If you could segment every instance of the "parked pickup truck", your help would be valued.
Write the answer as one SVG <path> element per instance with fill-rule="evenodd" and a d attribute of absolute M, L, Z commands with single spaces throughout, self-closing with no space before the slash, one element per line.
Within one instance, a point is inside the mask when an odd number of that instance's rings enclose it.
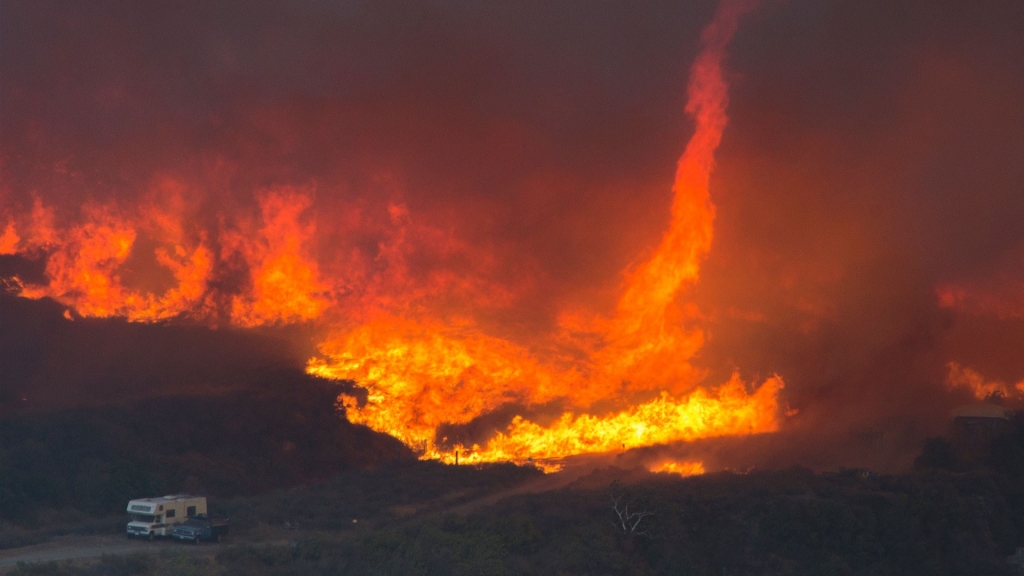
<path fill-rule="evenodd" d="M 186 522 L 174 526 L 170 533 L 172 537 L 183 541 L 187 541 L 197 543 L 201 540 L 219 542 L 228 532 L 230 522 L 226 519 L 210 518 L 205 515 L 200 515 L 188 519 Z"/>

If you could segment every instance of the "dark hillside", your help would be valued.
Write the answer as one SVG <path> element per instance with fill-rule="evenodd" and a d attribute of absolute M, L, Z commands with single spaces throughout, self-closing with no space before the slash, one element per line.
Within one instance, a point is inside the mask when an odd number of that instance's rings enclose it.
<path fill-rule="evenodd" d="M 247 388 L 266 379 L 268 373 L 290 371 L 302 372 L 307 354 L 298 343 L 310 341 L 302 326 L 254 331 L 214 329 L 185 322 L 133 323 L 120 319 L 78 318 L 50 299 L 30 300 L 7 295 L 0 285 L 0 416 L 75 407 L 117 404 L 164 395 L 203 395 Z M 0 277 L 3 273 L 4 257 L 0 255 Z"/>
<path fill-rule="evenodd" d="M 338 386 L 297 373 L 282 371 L 245 390 L 205 396 L 158 397 L 121 405 L 16 415 L 0 420 L 0 505 L 4 521 L 31 525 L 42 508 L 75 508 L 96 515 L 119 513 L 130 498 L 186 491 L 227 497 L 324 480 L 344 470 L 372 466 L 410 453 L 396 440 L 349 423 L 334 408 Z"/>

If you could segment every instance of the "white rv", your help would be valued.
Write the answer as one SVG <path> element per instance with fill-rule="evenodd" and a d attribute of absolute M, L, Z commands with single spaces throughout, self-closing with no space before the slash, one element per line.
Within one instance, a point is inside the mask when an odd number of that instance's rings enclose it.
<path fill-rule="evenodd" d="M 207 502 L 205 497 L 180 494 L 160 497 L 135 499 L 128 502 L 127 511 L 131 517 L 131 521 L 127 525 L 127 534 L 129 538 L 138 537 L 151 539 L 170 535 L 174 525 L 184 522 L 192 516 L 207 515 Z"/>

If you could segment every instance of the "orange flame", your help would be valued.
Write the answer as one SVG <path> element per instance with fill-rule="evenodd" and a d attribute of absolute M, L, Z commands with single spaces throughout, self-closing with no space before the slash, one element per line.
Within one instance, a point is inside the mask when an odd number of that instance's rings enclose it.
<path fill-rule="evenodd" d="M 772 378 L 760 387 L 753 395 L 749 395 L 737 375 L 713 394 L 699 388 L 682 400 L 674 399 L 665 392 L 653 400 L 610 415 L 600 416 L 564 414 L 550 426 L 542 426 L 516 416 L 507 432 L 499 433 L 483 447 L 474 445 L 466 462 L 536 459 L 550 460 L 574 454 L 607 452 L 676 441 L 686 441 L 709 436 L 740 435 L 776 430 L 777 395 L 783 383 L 777 378 Z M 434 452 L 433 456 L 449 461 L 451 455 Z"/>
<path fill-rule="evenodd" d="M 736 376 L 717 387 L 701 387 L 707 376 L 689 363 L 705 342 L 700 309 L 681 300 L 681 291 L 699 280 L 700 266 L 711 247 L 715 210 L 708 191 L 715 153 L 727 122 L 727 84 L 721 71 L 727 45 L 749 4 L 725 2 L 701 36 L 702 50 L 692 69 L 685 112 L 695 120 L 695 130 L 676 167 L 671 225 L 655 249 L 624 273 L 621 295 L 611 314 L 588 311 L 563 312 L 556 331 L 526 344 L 490 334 L 475 321 L 472 311 L 509 305 L 516 290 L 481 279 L 494 258 L 446 233 L 415 222 L 403 204 L 388 205 L 386 223 L 369 223 L 357 208 L 346 216 L 346 226 L 363 236 L 329 240 L 354 243 L 348 254 L 336 248 L 330 261 L 321 256 L 312 188 L 279 187 L 257 194 L 257 214 L 208 212 L 187 186 L 172 180 L 160 181 L 141 206 L 129 209 L 112 202 L 85 206 L 77 221 L 60 225 L 54 211 L 37 200 L 23 219 L 8 214 L 0 238 L 0 254 L 47 255 L 48 285 L 21 284 L 23 297 L 51 297 L 83 316 L 119 316 L 149 322 L 182 316 L 201 321 L 248 327 L 299 322 L 319 322 L 326 335 L 306 370 L 326 378 L 356 380 L 367 392 L 365 403 L 345 394 L 337 399 L 350 420 L 396 436 L 429 457 L 469 463 L 500 460 L 531 461 L 548 470 L 557 469 L 557 459 L 573 454 L 610 451 L 713 436 L 777 431 L 782 380 L 773 376 L 752 390 Z M 505 405 L 523 408 L 508 426 L 480 444 L 448 446 L 434 438 L 442 424 L 466 424 Z M 558 406 L 560 415 L 550 423 L 535 415 L 538 405 Z M 423 253 L 442 264 L 422 267 Z M 356 244 L 375 243 L 374 249 L 361 251 Z"/>
<path fill-rule="evenodd" d="M 950 362 L 947 366 L 947 385 L 951 388 L 963 388 L 971 392 L 974 397 L 980 400 L 984 400 L 992 397 L 1017 398 L 1024 396 L 1024 380 L 1012 385 L 998 380 L 989 380 L 980 373 L 968 367 L 963 366 L 956 362 Z"/>
<path fill-rule="evenodd" d="M 317 262 L 305 251 L 315 234 L 315 223 L 301 223 L 301 216 L 311 205 L 310 195 L 280 190 L 267 193 L 259 198 L 262 225 L 255 241 L 238 231 L 225 232 L 221 237 L 228 251 L 238 253 L 250 267 L 252 287 L 247 293 L 234 297 L 231 306 L 231 318 L 236 324 L 248 327 L 282 322 L 305 321 L 319 317 L 330 303 L 325 295 L 328 287 L 320 280 Z"/>
<path fill-rule="evenodd" d="M 684 477 L 705 474 L 705 469 L 703 463 L 699 461 L 666 461 L 649 468 L 650 472 L 677 474 Z"/>
<path fill-rule="evenodd" d="M 20 295 L 31 298 L 49 297 L 75 309 L 80 316 L 97 317 L 121 316 L 133 321 L 153 322 L 184 315 L 202 319 L 210 318 L 216 305 L 210 299 L 217 263 L 241 261 L 249 279 L 247 290 L 230 298 L 230 321 L 242 327 L 316 319 L 328 307 L 327 285 L 320 280 L 316 262 L 307 250 L 316 227 L 300 221 L 311 201 L 307 192 L 283 190 L 269 191 L 260 197 L 261 217 L 258 224 L 247 221 L 224 224 L 219 232 L 220 250 L 215 250 L 208 241 L 209 234 L 194 223 L 196 209 L 187 205 L 185 186 L 170 180 L 161 182 L 152 194 L 161 198 L 126 211 L 114 203 L 85 205 L 81 210 L 81 222 L 57 228 L 53 211 L 36 199 L 30 216 L 25 219 L 22 235 L 13 219 L 6 225 L 1 245 L 7 253 L 47 253 L 46 273 L 50 282 L 45 285 L 24 285 Z"/>
<path fill-rule="evenodd" d="M 391 316 L 382 316 L 339 337 L 329 338 L 320 348 L 326 359 L 318 358 L 310 360 L 308 371 L 325 378 L 357 380 L 368 389 L 368 403 L 360 408 L 353 397 L 342 396 L 341 401 L 346 408 L 349 419 L 389 433 L 411 445 L 433 442 L 435 428 L 445 423 L 462 424 L 507 402 L 538 403 L 557 397 L 562 388 L 557 376 L 532 358 L 528 351 L 509 342 L 481 334 L 471 325 L 457 326 L 441 323 L 426 324 Z"/>
<path fill-rule="evenodd" d="M 17 233 L 13 220 L 9 220 L 4 228 L 3 234 L 0 234 L 0 255 L 7 255 L 14 254 L 18 252 L 17 248 L 21 241 L 20 237 Z"/>
<path fill-rule="evenodd" d="M 736 376 L 712 395 L 696 386 L 704 376 L 687 363 L 703 344 L 703 331 L 680 325 L 685 318 L 700 316 L 691 305 L 678 307 L 675 302 L 681 287 L 698 279 L 700 262 L 710 248 L 714 210 L 707 191 L 714 155 L 726 123 L 727 87 L 720 68 L 726 47 L 746 6 L 726 4 L 701 37 L 705 48 L 694 67 L 686 111 L 697 120 L 695 133 L 680 159 L 675 182 L 672 225 L 653 255 L 627 274 L 615 317 L 586 319 L 565 315 L 559 341 L 597 343 L 578 346 L 577 363 L 545 358 L 513 343 L 484 335 L 471 324 L 455 327 L 439 322 L 380 317 L 353 330 L 333 334 L 320 347 L 323 358 L 311 359 L 308 371 L 324 377 L 356 380 L 369 391 L 365 406 L 352 397 L 344 395 L 339 399 L 351 420 L 391 434 L 423 450 L 426 456 L 454 461 L 453 451 L 443 451 L 434 444 L 434 433 L 441 424 L 462 424 L 505 403 L 533 405 L 558 399 L 575 408 L 587 409 L 599 401 L 627 401 L 639 390 L 663 390 L 656 399 L 599 417 L 568 411 L 552 424 L 544 426 L 519 417 L 483 446 L 456 446 L 466 463 L 501 460 L 548 459 L 586 452 L 599 452 L 710 436 L 775 431 L 778 426 L 778 394 L 783 382 L 774 376 L 752 394 Z"/>
<path fill-rule="evenodd" d="M 49 296 L 76 309 L 83 316 L 122 316 L 134 321 L 153 321 L 175 316 L 193 308 L 199 302 L 204 290 L 203 284 L 213 265 L 210 251 L 201 240 L 193 244 L 184 239 L 180 229 L 166 226 L 161 213 L 130 219 L 111 206 L 89 206 L 84 209 L 86 221 L 65 231 L 61 243 L 49 239 L 38 247 L 45 249 L 55 246 L 48 257 L 46 270 L 50 280 L 46 287 L 25 286 L 22 295 L 32 298 Z M 174 286 L 160 295 L 125 286 L 121 272 L 132 253 L 140 231 L 133 222 L 140 222 L 157 243 L 153 256 L 158 266 L 169 272 L 173 279 Z M 47 231 L 46 236 L 56 235 Z M 35 231 L 39 237 L 39 227 Z"/>

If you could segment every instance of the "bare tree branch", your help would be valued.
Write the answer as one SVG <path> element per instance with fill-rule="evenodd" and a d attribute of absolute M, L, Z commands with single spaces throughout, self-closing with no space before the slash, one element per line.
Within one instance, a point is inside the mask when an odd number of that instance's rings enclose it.
<path fill-rule="evenodd" d="M 629 497 L 621 488 L 617 481 L 610 486 L 609 496 L 611 503 L 611 508 L 616 515 L 617 521 L 612 523 L 625 534 L 632 536 L 638 536 L 651 537 L 646 524 L 641 529 L 641 524 L 644 519 L 656 515 L 655 511 L 637 507 L 636 497 Z"/>

